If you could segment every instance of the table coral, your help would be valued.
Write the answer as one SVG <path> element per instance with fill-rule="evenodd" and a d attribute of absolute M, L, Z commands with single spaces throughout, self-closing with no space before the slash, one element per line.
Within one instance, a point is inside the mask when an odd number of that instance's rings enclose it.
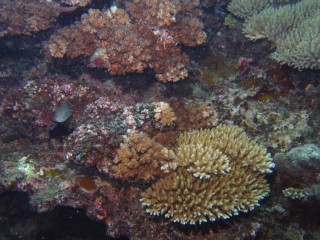
<path fill-rule="evenodd" d="M 178 170 L 161 179 L 146 190 L 142 195 L 141 203 L 146 207 L 146 211 L 152 215 L 163 215 L 173 221 L 183 224 L 194 224 L 198 222 L 214 221 L 219 218 L 228 218 L 241 212 L 247 212 L 260 204 L 257 202 L 269 194 L 269 187 L 264 177 L 264 173 L 270 173 L 274 165 L 270 156 L 263 147 L 248 138 L 240 127 L 221 125 L 211 130 L 192 131 L 181 135 L 178 141 L 178 147 L 176 160 L 179 166 Z M 204 147 L 207 152 L 218 152 L 219 157 L 200 151 Z M 189 146 L 189 151 L 182 150 Z"/>
<path fill-rule="evenodd" d="M 186 68 L 188 61 L 187 55 L 183 53 L 179 45 L 194 46 L 204 43 L 206 39 L 206 35 L 203 30 L 203 24 L 198 20 L 202 14 L 197 7 L 200 3 L 197 1 L 188 1 L 194 8 L 177 0 L 175 4 L 162 0 L 156 1 L 136 1 L 125 3 L 125 9 L 123 9 L 113 6 L 106 10 L 96 10 L 90 9 L 88 13 L 83 15 L 80 21 L 76 22 L 72 25 L 58 30 L 56 34 L 52 35 L 46 46 L 49 52 L 52 56 L 60 58 L 66 56 L 73 58 L 81 56 L 90 57 L 89 64 L 90 67 L 107 68 L 112 75 L 123 75 L 130 72 L 141 72 L 148 67 L 154 69 L 157 79 L 163 82 L 172 81 L 177 81 L 184 78 L 188 75 Z M 144 8 L 150 5 L 151 3 L 152 7 Z"/>

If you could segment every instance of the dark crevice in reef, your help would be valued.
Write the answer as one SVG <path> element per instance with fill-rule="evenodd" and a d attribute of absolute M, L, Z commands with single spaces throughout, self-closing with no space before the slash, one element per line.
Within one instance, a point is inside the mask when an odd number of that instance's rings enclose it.
<path fill-rule="evenodd" d="M 0 240 L 13 240 L 17 239 L 30 240 L 38 240 L 42 239 L 49 240 L 87 240 L 91 239 L 100 240 L 125 240 L 125 238 L 114 238 L 106 236 L 106 224 L 92 220 L 87 217 L 83 209 L 77 209 L 69 207 L 56 207 L 52 211 L 44 213 L 37 213 L 30 208 L 28 195 L 24 193 L 10 192 L 5 192 L 0 195 Z"/>

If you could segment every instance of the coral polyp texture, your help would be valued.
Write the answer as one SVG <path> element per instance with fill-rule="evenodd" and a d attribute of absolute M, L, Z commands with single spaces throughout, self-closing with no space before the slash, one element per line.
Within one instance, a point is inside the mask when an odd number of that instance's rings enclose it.
<path fill-rule="evenodd" d="M 13 0 L 9 1 L 1 1 L 0 6 L 0 38 L 9 35 L 13 36 L 20 35 L 31 35 L 34 33 L 50 28 L 55 22 L 57 18 L 61 12 L 68 12 L 76 9 L 73 7 L 63 7 L 53 1 L 29 0 Z"/>
<path fill-rule="evenodd" d="M 115 158 L 113 162 L 114 165 L 111 168 L 111 174 L 116 177 L 124 180 L 128 180 L 132 182 L 139 181 L 149 182 L 156 179 L 161 176 L 175 169 L 176 165 L 173 161 L 174 155 L 173 151 L 168 149 L 164 147 L 160 144 L 151 139 L 146 135 L 146 134 L 133 131 L 129 133 L 128 137 L 126 137 L 124 142 L 118 150 Z"/>
<path fill-rule="evenodd" d="M 156 120 L 160 122 L 161 126 L 165 127 L 166 126 L 172 125 L 177 120 L 176 117 L 176 116 L 173 110 L 168 103 L 162 102 L 155 102 L 154 105 L 154 110 L 155 114 L 154 116 Z"/>
<path fill-rule="evenodd" d="M 178 165 L 178 169 L 167 176 L 161 179 L 146 190 L 142 195 L 141 203 L 146 207 L 146 211 L 152 215 L 163 215 L 173 221 L 183 224 L 192 224 L 210 221 L 214 221 L 219 218 L 225 219 L 240 212 L 246 212 L 253 209 L 259 205 L 259 201 L 269 194 L 269 187 L 267 182 L 264 177 L 265 173 L 270 173 L 274 165 L 270 155 L 264 148 L 248 138 L 241 128 L 234 126 L 221 125 L 215 128 L 204 130 L 195 130 L 181 134 L 178 139 L 177 155 L 176 160 Z"/>
<path fill-rule="evenodd" d="M 179 1 L 170 2 L 172 1 L 156 0 L 158 1 L 129 1 L 124 4 L 124 9 L 113 6 L 106 10 L 98 10 L 90 9 L 88 13 L 83 15 L 80 21 L 76 22 L 72 25 L 58 30 L 50 39 L 47 44 L 47 48 L 50 54 L 54 57 L 61 58 L 65 56 L 73 58 L 81 56 L 90 57 L 88 66 L 99 68 L 107 68 L 112 75 L 122 75 L 132 72 L 141 72 L 147 68 L 154 69 L 157 79 L 163 82 L 176 81 L 185 78 L 188 74 L 186 66 L 189 61 L 187 55 L 182 52 L 180 45 L 191 46 L 195 46 L 204 43 L 206 39 L 206 35 L 203 30 L 203 25 L 199 19 L 202 15 L 198 8 L 199 1 L 187 1 L 183 3 Z"/>
<path fill-rule="evenodd" d="M 285 0 L 274 1 L 258 0 L 233 0 L 230 4 L 228 8 L 235 15 L 245 19 L 243 31 L 248 38 L 252 40 L 266 39 L 276 44 L 276 51 L 272 54 L 272 58 L 281 64 L 285 64 L 300 69 L 308 68 L 313 69 L 320 69 L 320 11 L 320 2 L 317 0 L 303 0 L 293 4 L 286 4 Z"/>

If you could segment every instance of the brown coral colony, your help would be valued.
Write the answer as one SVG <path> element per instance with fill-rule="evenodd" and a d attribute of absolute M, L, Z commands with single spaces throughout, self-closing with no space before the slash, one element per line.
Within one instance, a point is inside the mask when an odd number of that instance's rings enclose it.
<path fill-rule="evenodd" d="M 89 67 L 107 68 L 112 75 L 122 75 L 132 72 L 141 72 L 147 68 L 154 69 L 157 79 L 163 82 L 173 81 L 177 81 L 184 78 L 188 75 L 186 68 L 188 61 L 187 55 L 181 51 L 180 45 L 191 46 L 195 46 L 204 43 L 206 39 L 206 35 L 203 30 L 203 24 L 198 20 L 202 12 L 198 9 L 199 1 L 187 1 L 182 3 L 181 1 L 138 1 L 126 2 L 123 9 L 113 6 L 106 10 L 89 10 L 88 14 L 84 14 L 80 21 L 59 30 L 51 37 L 47 44 L 50 54 L 54 57 L 60 58 L 66 56 L 73 58 L 81 56 L 90 57 Z"/>

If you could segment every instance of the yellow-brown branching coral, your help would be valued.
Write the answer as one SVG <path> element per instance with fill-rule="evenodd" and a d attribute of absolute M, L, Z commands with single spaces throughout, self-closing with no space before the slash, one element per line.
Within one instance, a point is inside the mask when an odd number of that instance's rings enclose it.
<path fill-rule="evenodd" d="M 231 170 L 229 157 L 216 146 L 218 143 L 215 137 L 211 137 L 210 130 L 202 130 L 200 131 L 193 131 L 181 134 L 178 139 L 178 144 L 176 161 L 178 162 L 180 166 L 184 166 L 195 177 L 203 178 L 208 179 L 217 174 L 225 174 Z M 218 135 L 217 138 L 222 137 Z"/>
<path fill-rule="evenodd" d="M 210 130 L 193 131 L 181 134 L 178 140 L 178 144 L 176 160 L 179 166 L 177 170 L 162 178 L 146 190 L 142 195 L 142 204 L 146 207 L 146 211 L 152 215 L 163 215 L 173 221 L 183 224 L 193 224 L 208 221 L 214 221 L 219 218 L 228 218 L 241 212 L 246 212 L 259 205 L 259 201 L 269 193 L 269 187 L 264 177 L 264 173 L 270 173 L 274 166 L 270 156 L 263 147 L 248 138 L 245 134 L 242 129 L 236 126 L 228 126 L 222 125 Z"/>
<path fill-rule="evenodd" d="M 152 181 L 161 176 L 175 169 L 176 165 L 173 161 L 174 155 L 173 151 L 166 148 L 149 138 L 146 134 L 133 131 L 134 132 L 130 132 L 127 138 L 125 138 L 124 142 L 118 150 L 116 156 L 110 169 L 110 172 L 114 177 L 133 182 L 141 181 L 148 182 Z"/>
<path fill-rule="evenodd" d="M 180 1 L 176 1 L 158 0 L 154 1 L 144 0 L 136 0 L 134 1 L 127 1 L 121 5 L 123 9 L 113 6 L 102 11 L 90 9 L 88 13 L 83 15 L 80 21 L 76 22 L 72 25 L 58 30 L 47 43 L 47 48 L 52 56 L 60 58 L 66 56 L 72 57 L 85 56 L 91 56 L 89 66 L 100 68 L 107 68 L 111 74 L 118 75 L 123 75 L 130 72 L 141 72 L 148 67 L 154 69 L 157 79 L 163 82 L 176 81 L 187 77 L 188 73 L 186 67 L 189 59 L 182 51 L 180 45 L 191 46 L 195 46 L 204 43 L 206 39 L 206 35 L 203 30 L 203 24 L 197 19 L 202 15 L 198 8 L 199 1 L 188 1 L 189 5 Z"/>

